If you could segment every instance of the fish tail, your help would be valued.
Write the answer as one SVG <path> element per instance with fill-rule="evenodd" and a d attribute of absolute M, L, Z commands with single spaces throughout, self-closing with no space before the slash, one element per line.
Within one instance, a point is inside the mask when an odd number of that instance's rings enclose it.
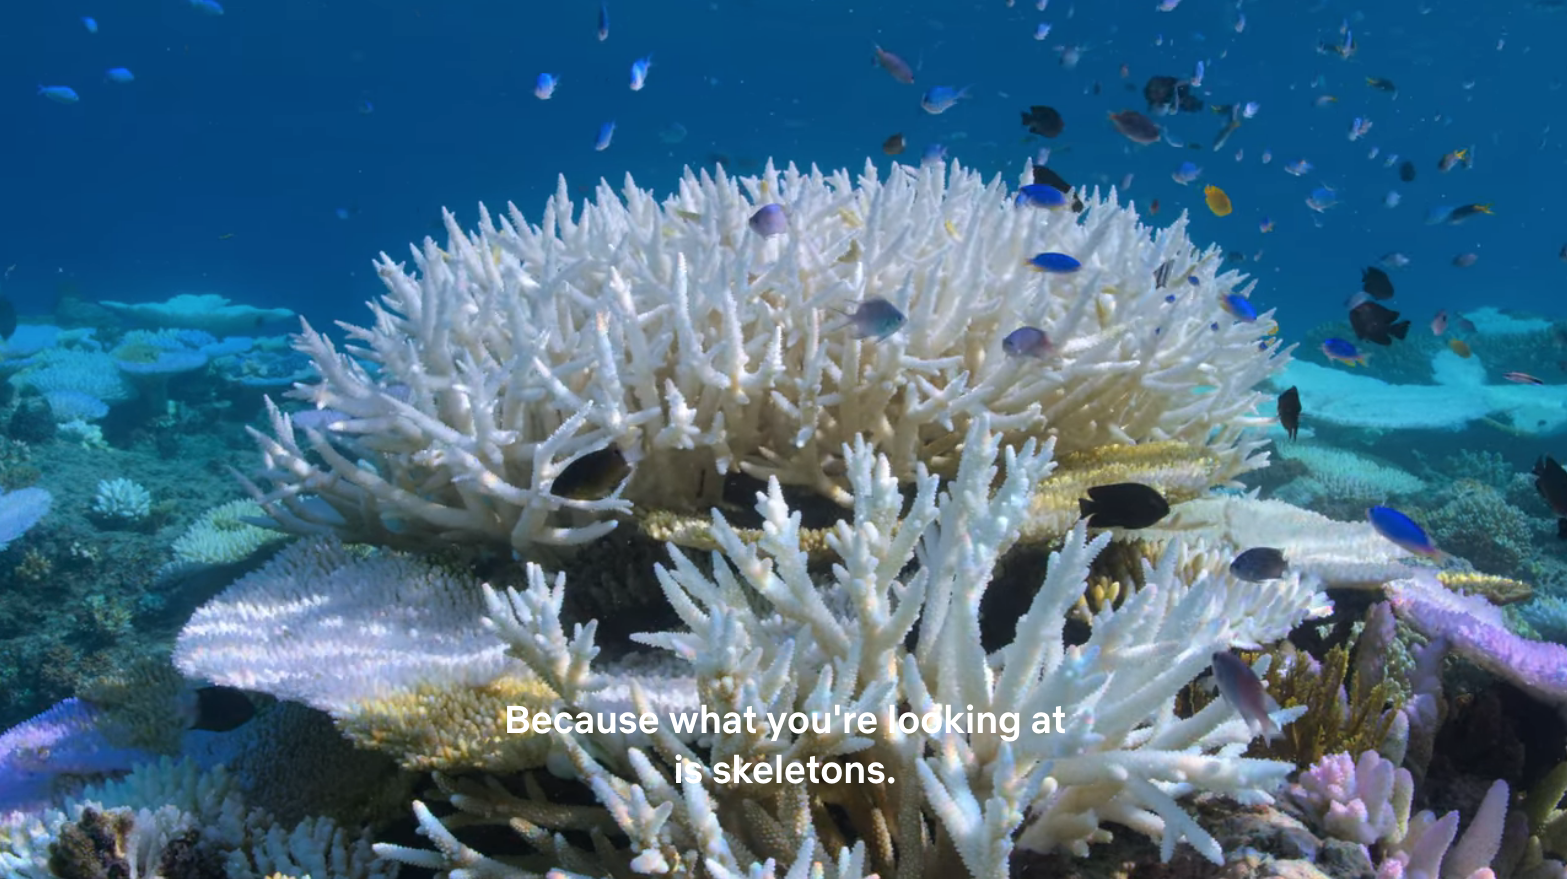
<path fill-rule="evenodd" d="M 1080 517 L 1087 518 L 1091 516 L 1096 512 L 1095 502 L 1086 498 L 1080 498 L 1079 503 Z"/>
<path fill-rule="evenodd" d="M 1389 327 L 1389 333 L 1396 338 L 1401 340 L 1405 340 L 1411 323 L 1408 319 L 1394 324 Z"/>

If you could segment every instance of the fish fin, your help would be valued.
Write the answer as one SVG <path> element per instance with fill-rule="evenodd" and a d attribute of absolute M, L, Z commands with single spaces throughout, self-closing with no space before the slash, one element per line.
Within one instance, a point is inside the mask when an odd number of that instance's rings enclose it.
<path fill-rule="evenodd" d="M 1394 324 L 1389 327 L 1389 333 L 1397 339 L 1404 340 L 1410 327 L 1410 320 L 1405 320 Z"/>
<path fill-rule="evenodd" d="M 1084 498 L 1080 498 L 1079 502 L 1080 516 L 1084 518 L 1091 518 L 1096 511 L 1095 502 L 1089 499 Z M 1090 525 L 1093 523 L 1090 520 Z"/>

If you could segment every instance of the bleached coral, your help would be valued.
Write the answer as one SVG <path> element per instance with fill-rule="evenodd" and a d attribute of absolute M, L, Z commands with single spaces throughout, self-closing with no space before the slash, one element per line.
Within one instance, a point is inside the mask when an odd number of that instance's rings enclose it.
<path fill-rule="evenodd" d="M 1426 487 L 1423 481 L 1404 470 L 1353 451 L 1317 443 L 1276 443 L 1276 451 L 1283 460 L 1297 462 L 1308 472 L 1283 486 L 1276 492 L 1279 499 L 1303 506 L 1327 507 L 1337 514 L 1360 519 L 1366 507 L 1385 503 L 1394 497 L 1418 493 Z"/>
<path fill-rule="evenodd" d="M 54 810 L 0 814 L 0 872 L 15 879 L 54 879 L 53 857 L 68 865 L 77 846 L 59 844 L 74 835 L 83 843 L 114 843 L 107 851 L 88 846 L 80 853 L 111 858 L 124 866 L 102 874 L 153 878 L 174 875 L 158 869 L 173 846 L 194 848 L 210 859 L 216 872 L 237 879 L 258 879 L 279 872 L 329 879 L 383 879 L 393 874 L 392 866 L 376 860 L 363 833 L 353 833 L 324 818 L 307 819 L 291 827 L 277 824 L 264 811 L 247 808 L 240 786 L 221 768 L 203 772 L 192 762 L 165 759 L 140 765 L 127 777 L 87 789 Z M 76 827 L 77 823 L 112 831 L 108 839 L 86 839 Z"/>
<path fill-rule="evenodd" d="M 577 213 L 563 181 L 535 227 L 514 207 L 501 219 L 481 209 L 478 232 L 464 233 L 448 213 L 446 248 L 428 240 L 414 252 L 414 275 L 384 254 L 376 266 L 388 290 L 344 350 L 308 326 L 296 342 L 322 376 L 293 395 L 344 414 L 331 433 L 299 428 L 274 408 L 258 496 L 282 526 L 300 533 L 336 532 L 346 540 L 415 547 L 456 540 L 513 547 L 584 542 L 605 534 L 635 504 L 703 512 L 720 497 L 723 474 L 741 470 L 847 501 L 838 449 L 866 435 L 904 482 L 922 465 L 948 476 L 956 466 L 957 440 L 972 419 L 984 414 L 1009 442 L 1053 436 L 1062 455 L 1112 444 L 1172 439 L 1209 447 L 1223 461 L 1222 479 L 1257 466 L 1258 384 L 1289 360 L 1267 340 L 1272 312 L 1249 324 L 1220 310 L 1221 294 L 1250 292 L 1235 272 L 1220 272 L 1220 251 L 1193 248 L 1183 219 L 1153 232 L 1111 196 L 1086 196 L 1082 214 L 1015 207 L 1007 184 L 956 166 L 895 167 L 884 180 L 869 162 L 861 176 L 767 169 L 759 180 L 686 175 L 665 202 L 628 181 L 619 194 L 606 185 Z M 551 488 L 569 465 L 614 444 L 638 467 L 628 485 L 597 499 L 557 496 Z M 904 312 L 908 323 L 888 339 L 855 339 L 841 315 L 878 296 Z M 1004 355 L 1002 340 L 1023 325 L 1047 330 L 1056 350 L 1048 362 Z M 789 218 L 789 233 L 765 238 L 748 231 L 747 220 L 760 205 L 777 202 Z M 1032 272 L 1026 261 L 1041 250 L 1070 253 L 1084 265 L 1070 276 Z M 331 505 L 329 517 L 300 499 L 308 493 Z M 358 439 L 353 453 L 339 447 L 342 436 Z"/>
<path fill-rule="evenodd" d="M 91 511 L 102 519 L 117 523 L 134 524 L 146 518 L 151 512 L 151 496 L 147 489 L 134 481 L 122 477 L 109 480 L 99 480 Z"/>
<path fill-rule="evenodd" d="M 947 485 L 919 466 L 912 503 L 903 496 L 893 463 L 861 441 L 844 450 L 853 519 L 837 523 L 829 542 L 839 561 L 821 581 L 808 574 L 798 514 L 790 510 L 775 479 L 756 505 L 765 522 L 760 541 L 749 545 L 715 511 L 713 533 L 720 547 L 708 569 L 675 547 L 657 575 L 684 628 L 635 637 L 688 663 L 702 705 L 719 713 L 871 712 L 881 719 L 874 730 L 726 731 L 694 744 L 670 733 L 667 721 L 646 747 L 602 746 L 596 734 L 551 732 L 631 845 L 625 852 L 577 849 L 550 830 L 601 825 L 594 819 L 478 789 L 450 799 L 463 814 L 451 826 L 507 822 L 543 853 L 520 867 L 490 859 L 460 843 L 422 802 L 414 810 L 436 851 L 379 845 L 382 856 L 437 870 L 463 868 L 473 877 L 523 877 L 552 866 L 600 876 L 600 857 L 629 860 L 640 871 L 680 876 L 805 876 L 814 863 L 840 875 L 952 876 L 1006 877 L 1013 845 L 1078 852 L 1110 836 L 1110 822 L 1158 838 L 1166 860 L 1183 839 L 1216 864 L 1223 861 L 1218 844 L 1177 801 L 1202 790 L 1250 803 L 1266 803 L 1292 765 L 1242 756 L 1250 737 L 1243 720 L 1221 700 L 1184 719 L 1176 715 L 1176 695 L 1231 644 L 1275 641 L 1322 605 L 1311 583 L 1292 575 L 1263 590 L 1230 577 L 1221 556 L 1174 544 L 1146 569 L 1144 588 L 1095 617 L 1087 643 L 1067 644 L 1064 624 L 1108 535 L 1090 539 L 1081 521 L 1049 559 L 1042 585 L 1008 645 L 991 654 L 981 647 L 978 610 L 999 557 L 1016 542 L 1037 483 L 1051 470 L 1049 443 L 1004 450 L 982 416 L 969 427 L 958 471 Z M 551 587 L 533 565 L 527 590 L 488 591 L 492 629 L 569 705 L 586 704 L 615 680 L 595 668 L 592 624 L 568 635 L 560 618 L 562 582 Z M 836 791 L 811 782 L 750 786 L 716 783 L 713 767 L 774 760 L 882 765 L 895 780 Z M 1018 712 L 1022 732 L 946 726 L 908 731 L 887 722 L 894 707 L 920 717 L 951 712 Z M 853 850 L 829 842 L 824 797 L 842 806 L 863 837 Z M 639 686 L 632 688 L 637 711 L 658 711 Z M 691 774 L 673 782 L 668 771 L 678 758 Z M 1189 582 L 1173 573 L 1185 567 L 1199 571 Z M 1298 709 L 1273 713 L 1287 723 Z"/>
<path fill-rule="evenodd" d="M 260 549 L 285 538 L 276 532 L 250 523 L 245 519 L 265 517 L 259 504 L 247 499 L 239 499 L 207 510 L 174 541 L 172 549 L 176 564 L 190 566 L 211 566 L 232 564 L 246 559 Z"/>

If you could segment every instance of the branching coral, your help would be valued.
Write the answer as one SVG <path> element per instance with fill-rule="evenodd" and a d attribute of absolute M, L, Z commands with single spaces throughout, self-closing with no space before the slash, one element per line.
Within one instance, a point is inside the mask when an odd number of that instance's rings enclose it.
<path fill-rule="evenodd" d="M 905 482 L 923 465 L 945 476 L 954 472 L 965 426 L 981 414 L 1010 441 L 1053 436 L 1063 456 L 1112 445 L 1172 440 L 1204 447 L 1218 460 L 1220 482 L 1256 466 L 1257 385 L 1289 360 L 1276 346 L 1258 344 L 1274 326 L 1269 314 L 1252 323 L 1232 321 L 1218 306 L 1242 279 L 1219 271 L 1219 252 L 1193 249 L 1181 220 L 1152 234 L 1112 197 L 1088 196 L 1083 214 L 1017 208 L 1005 183 L 938 162 L 920 169 L 895 167 L 885 180 L 870 163 L 860 177 L 768 168 L 759 180 L 687 175 L 664 204 L 629 181 L 619 195 L 606 186 L 575 216 L 564 181 L 537 226 L 481 211 L 478 232 L 464 233 L 448 213 L 446 249 L 429 240 L 414 253 L 415 275 L 384 255 L 376 265 L 388 291 L 344 351 L 309 326 L 296 342 L 321 375 L 292 394 L 341 415 L 327 430 L 302 427 L 274 408 L 271 437 L 257 433 L 268 464 L 255 493 L 284 529 L 381 544 L 422 547 L 456 540 L 515 548 L 595 540 L 635 506 L 699 513 L 715 505 L 724 474 L 740 470 L 848 503 L 838 449 L 855 437 L 867 436 Z M 591 500 L 553 491 L 566 469 L 613 445 L 637 466 L 628 484 Z M 888 338 L 859 338 L 839 315 L 877 297 L 899 309 L 908 323 Z M 1002 339 L 1021 326 L 1041 327 L 1055 342 L 1050 362 L 1004 355 Z M 760 205 L 775 201 L 791 219 L 785 235 L 757 236 L 745 222 Z M 1026 261 L 1041 250 L 1072 253 L 1084 267 L 1070 276 L 1034 273 Z M 1194 281 L 1165 289 L 1155 275 Z"/>
<path fill-rule="evenodd" d="M 960 468 L 945 488 L 922 467 L 907 506 L 891 461 L 862 442 L 845 450 L 854 518 L 839 523 L 828 539 L 839 560 L 823 583 L 809 577 L 798 525 L 775 480 L 757 506 L 765 521 L 762 540 L 748 544 L 715 513 L 713 530 L 720 547 L 708 573 L 675 547 L 658 578 L 686 628 L 637 638 L 688 663 L 701 704 L 720 715 L 867 712 L 883 719 L 892 708 L 940 718 L 947 709 L 1016 713 L 1033 735 L 952 726 L 904 730 L 883 720 L 870 730 L 748 730 L 742 725 L 689 742 L 664 724 L 644 744 L 556 727 L 549 734 L 630 844 L 620 849 L 600 832 L 593 851 L 572 847 L 540 809 L 520 810 L 500 791 L 451 797 L 460 814 L 443 822 L 421 802 L 414 809 L 435 851 L 378 846 L 384 857 L 484 878 L 534 875 L 465 847 L 450 831 L 470 823 L 508 824 L 554 864 L 581 873 L 628 875 L 630 870 L 679 876 L 806 875 L 811 865 L 837 863 L 836 875 L 1006 877 L 1012 845 L 1079 852 L 1109 836 L 1109 822 L 1157 837 L 1167 859 L 1183 839 L 1217 864 L 1220 847 L 1176 799 L 1202 789 L 1248 803 L 1267 802 L 1291 764 L 1241 758 L 1250 733 L 1228 704 L 1216 703 L 1188 718 L 1176 717 L 1176 697 L 1221 648 L 1276 639 L 1322 605 L 1311 584 L 1291 576 L 1265 591 L 1230 577 L 1221 562 L 1204 566 L 1188 581 L 1179 574 L 1191 553 L 1178 542 L 1143 570 L 1144 586 L 1115 609 L 1096 615 L 1088 642 L 1069 647 L 1063 639 L 1066 614 L 1083 593 L 1090 565 L 1109 537 L 1090 540 L 1080 522 L 1050 559 L 1042 586 L 1017 624 L 1014 641 L 989 656 L 980 645 L 978 607 L 999 556 L 1017 541 L 1036 486 L 1049 469 L 1049 448 L 1008 449 L 998 469 L 999 440 L 980 417 L 966 434 Z M 527 590 L 488 591 L 492 628 L 567 706 L 603 706 L 616 679 L 596 669 L 592 625 L 567 634 L 559 615 L 564 585 L 533 575 Z M 831 785 L 719 783 L 714 768 L 773 761 L 881 765 L 895 780 L 840 791 Z M 640 683 L 629 692 L 637 712 L 662 713 Z M 838 848 L 837 819 L 854 826 L 860 845 Z M 1298 709 L 1275 713 L 1281 723 L 1299 715 Z"/>

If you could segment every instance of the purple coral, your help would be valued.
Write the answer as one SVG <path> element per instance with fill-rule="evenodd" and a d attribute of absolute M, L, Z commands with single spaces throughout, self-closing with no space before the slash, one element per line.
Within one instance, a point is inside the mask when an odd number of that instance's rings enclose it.
<path fill-rule="evenodd" d="M 43 808 L 52 797 L 56 781 L 63 775 L 94 775 L 127 770 L 137 763 L 154 758 L 149 752 L 117 745 L 106 731 L 102 709 L 72 697 L 0 735 L 0 810 Z"/>

